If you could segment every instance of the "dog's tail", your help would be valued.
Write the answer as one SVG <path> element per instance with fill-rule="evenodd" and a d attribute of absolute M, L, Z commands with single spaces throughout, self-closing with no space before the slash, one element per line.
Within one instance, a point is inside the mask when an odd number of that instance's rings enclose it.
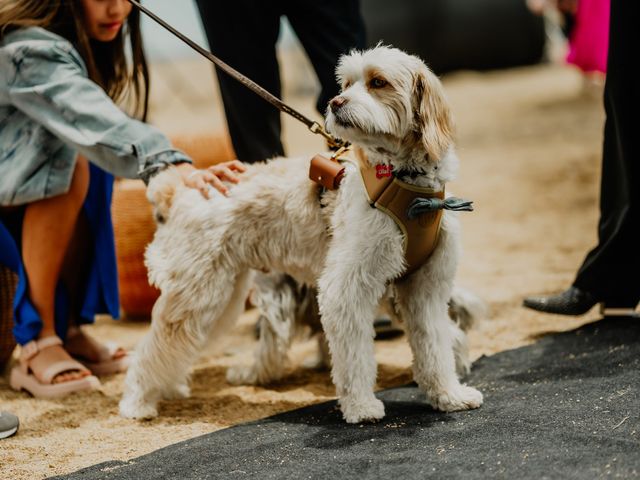
<path fill-rule="evenodd" d="M 150 182 L 147 189 L 147 198 L 153 206 L 154 216 L 157 223 L 162 224 L 169 218 L 169 214 L 173 201 L 175 195 L 177 191 L 183 184 L 182 179 L 177 169 L 169 167 L 153 177 Z"/>
<path fill-rule="evenodd" d="M 463 331 L 467 331 L 477 322 L 487 317 L 488 311 L 487 304 L 474 293 L 467 289 L 456 285 L 453 290 L 449 304 L 449 313 L 451 318 Z"/>

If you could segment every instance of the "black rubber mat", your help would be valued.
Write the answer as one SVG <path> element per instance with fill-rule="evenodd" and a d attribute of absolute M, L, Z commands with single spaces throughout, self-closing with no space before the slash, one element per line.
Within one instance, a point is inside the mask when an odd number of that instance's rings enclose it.
<path fill-rule="evenodd" d="M 382 478 L 545 479 L 635 478 L 640 474 L 640 319 L 621 318 L 603 320 L 570 332 L 546 336 L 533 345 L 478 359 L 467 382 L 484 392 L 485 404 L 478 410 L 448 414 L 435 412 L 421 401 L 421 394 L 413 384 L 378 393 L 385 403 L 387 416 L 378 424 L 348 425 L 343 422 L 334 402 L 324 403 L 219 431 L 170 446 L 128 462 L 106 462 L 60 478 L 77 479 L 184 479 L 235 478 L 304 479 Z"/>

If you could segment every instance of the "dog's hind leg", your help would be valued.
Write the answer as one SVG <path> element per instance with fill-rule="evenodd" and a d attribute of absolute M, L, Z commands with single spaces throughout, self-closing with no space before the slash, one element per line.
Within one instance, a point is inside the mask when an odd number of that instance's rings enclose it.
<path fill-rule="evenodd" d="M 469 357 L 469 351 L 467 337 L 466 333 L 453 321 L 450 324 L 451 333 L 453 340 L 453 349 L 456 369 L 459 379 L 469 374 L 471 367 L 471 361 Z"/>
<path fill-rule="evenodd" d="M 413 370 L 415 380 L 427 396 L 427 400 L 434 408 L 444 411 L 453 411 L 477 408 L 482 404 L 482 394 L 474 388 L 461 384 L 456 373 L 456 360 L 454 350 L 463 348 L 460 336 L 464 334 L 451 320 L 448 313 L 448 307 L 457 260 L 457 247 L 454 236 L 446 228 L 456 228 L 443 221 L 438 247 L 426 264 L 408 278 L 396 284 L 396 303 L 407 326 L 409 340 L 414 356 Z M 458 369 L 464 369 L 465 360 L 461 356 L 458 360 Z"/>
<path fill-rule="evenodd" d="M 223 313 L 233 313 L 228 306 L 236 290 L 246 289 L 246 281 L 241 275 L 238 282 L 234 282 L 233 273 L 221 270 L 215 271 L 216 279 L 215 285 L 198 285 L 190 290 L 183 289 L 163 292 L 153 308 L 151 329 L 136 348 L 132 365 L 130 366 L 125 379 L 125 391 L 120 404 L 120 415 L 130 418 L 151 418 L 157 416 L 157 404 L 160 399 L 190 395 L 187 385 L 188 371 L 210 336 L 211 331 Z"/>
<path fill-rule="evenodd" d="M 231 295 L 224 310 L 213 323 L 212 327 L 209 333 L 209 339 L 214 340 L 220 335 L 225 334 L 235 324 L 237 320 L 244 311 L 247 299 L 252 283 L 254 271 L 250 270 L 246 270 L 238 275 L 234 284 Z"/>
<path fill-rule="evenodd" d="M 232 384 L 267 384 L 281 379 L 284 374 L 288 358 L 287 354 L 296 329 L 296 314 L 300 307 L 300 287 L 294 279 L 284 273 L 274 273 L 270 274 L 257 274 L 251 299 L 261 313 L 259 321 L 260 335 L 258 346 L 254 354 L 254 362 L 251 366 L 239 365 L 230 367 L 227 372 L 227 381 Z"/>

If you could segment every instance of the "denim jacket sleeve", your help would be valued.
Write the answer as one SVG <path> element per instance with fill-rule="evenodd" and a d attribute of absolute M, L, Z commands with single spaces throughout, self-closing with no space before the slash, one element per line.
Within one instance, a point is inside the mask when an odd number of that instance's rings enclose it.
<path fill-rule="evenodd" d="M 108 96 L 101 87 L 88 78 L 85 65 L 78 53 L 67 41 L 52 41 L 24 46 L 12 54 L 13 77 L 8 79 L 8 90 L 9 102 L 101 168 L 115 175 L 130 178 L 140 177 L 147 182 L 149 177 L 161 168 L 169 164 L 192 161 L 186 156 L 172 147 L 167 137 L 154 127 L 131 118 L 121 111 Z"/>

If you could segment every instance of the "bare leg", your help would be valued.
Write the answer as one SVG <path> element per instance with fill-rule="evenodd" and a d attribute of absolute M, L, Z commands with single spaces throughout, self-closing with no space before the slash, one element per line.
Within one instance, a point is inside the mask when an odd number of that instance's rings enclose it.
<path fill-rule="evenodd" d="M 78 217 L 88 190 L 89 180 L 89 166 L 87 160 L 78 158 L 69 191 L 65 194 L 31 203 L 26 208 L 23 221 L 22 240 L 22 251 L 23 261 L 29 284 L 29 298 L 41 317 L 43 326 L 38 338 L 42 338 L 55 335 L 54 312 L 55 291 L 60 275 L 63 262 L 76 226 Z M 32 359 L 30 366 L 36 375 L 53 362 L 70 358 L 66 351 L 60 346 L 48 348 Z M 70 371 L 57 376 L 53 383 L 73 380 L 89 374 L 86 372 Z"/>

